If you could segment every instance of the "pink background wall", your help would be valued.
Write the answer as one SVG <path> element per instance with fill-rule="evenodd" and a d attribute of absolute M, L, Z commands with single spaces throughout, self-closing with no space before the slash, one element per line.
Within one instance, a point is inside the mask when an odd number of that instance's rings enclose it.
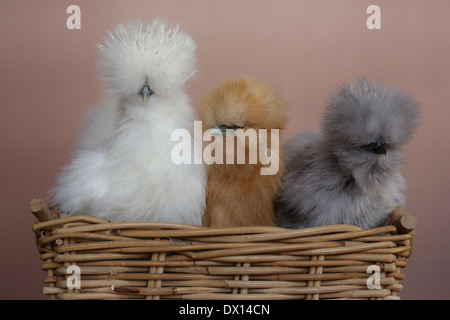
<path fill-rule="evenodd" d="M 166 0 L 28 1 L 0 1 L 0 201 L 1 205 L 0 242 L 0 299 L 44 299 L 41 282 L 45 275 L 41 269 L 31 227 L 35 220 L 28 210 L 28 203 L 34 197 L 45 197 L 53 185 L 61 167 L 68 163 L 85 111 L 101 99 L 102 93 L 95 75 L 96 43 L 100 41 L 106 30 L 130 18 L 152 20 L 156 15 L 177 23 L 197 41 L 200 73 L 189 88 L 194 103 L 216 83 L 228 77 L 246 75 L 262 77 L 277 86 L 290 104 L 290 122 L 285 133 L 285 139 L 299 131 L 318 129 L 320 118 L 328 93 L 338 84 L 353 80 L 359 74 L 404 88 L 421 102 L 423 111 L 422 125 L 414 139 L 407 147 L 404 173 L 409 183 L 407 209 L 419 219 L 413 255 L 405 272 L 403 299 L 450 299 L 449 281 L 450 199 L 449 141 L 450 99 L 450 2 L 445 0 L 403 0 L 399 1 L 371 0 L 320 1 L 310 0 Z M 369 30 L 366 26 L 366 9 L 371 3 L 381 6 L 381 30 Z M 81 30 L 67 30 L 66 25 L 66 9 L 72 3 L 81 7 Z"/>

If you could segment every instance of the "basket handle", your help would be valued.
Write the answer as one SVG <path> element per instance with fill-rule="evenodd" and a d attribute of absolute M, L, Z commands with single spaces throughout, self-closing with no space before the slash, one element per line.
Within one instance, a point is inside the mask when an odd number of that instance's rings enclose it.
<path fill-rule="evenodd" d="M 49 209 L 42 199 L 38 198 L 35 198 L 30 201 L 29 209 L 38 220 L 38 221 L 43 222 L 53 220 L 59 218 L 57 214 Z"/>
<path fill-rule="evenodd" d="M 399 206 L 395 208 L 394 213 L 391 219 L 390 220 L 389 225 L 393 225 L 397 228 L 397 232 L 400 234 L 406 234 L 411 232 L 414 231 L 417 223 L 417 219 L 411 214 L 405 212 L 405 210 L 403 206 Z"/>

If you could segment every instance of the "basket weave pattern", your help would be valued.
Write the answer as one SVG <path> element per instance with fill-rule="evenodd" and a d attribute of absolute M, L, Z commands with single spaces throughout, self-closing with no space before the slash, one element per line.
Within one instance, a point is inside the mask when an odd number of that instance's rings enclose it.
<path fill-rule="evenodd" d="M 253 227 L 209 228 L 170 223 L 144 222 L 115 222 L 87 216 L 74 216 L 42 222 L 36 222 L 33 226 L 43 269 L 47 272 L 43 292 L 53 299 L 270 299 L 331 299 L 336 298 L 359 299 L 399 299 L 398 292 L 402 290 L 400 282 L 404 277 L 400 270 L 406 266 L 410 253 L 414 231 L 401 234 L 395 225 L 366 230 L 354 226 L 340 225 L 295 230 L 273 227 Z M 380 266 L 380 289 L 369 289 L 367 282 L 371 274 L 366 270 L 373 265 Z M 69 289 L 68 284 L 73 272 L 67 269 L 72 265 L 79 267 L 79 288 Z"/>

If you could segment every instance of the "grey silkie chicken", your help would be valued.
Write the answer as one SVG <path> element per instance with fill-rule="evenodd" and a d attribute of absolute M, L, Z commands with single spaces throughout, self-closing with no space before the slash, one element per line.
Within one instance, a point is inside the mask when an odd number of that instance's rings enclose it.
<path fill-rule="evenodd" d="M 357 84 L 349 84 L 332 93 L 323 117 L 321 132 L 309 132 L 296 135 L 285 144 L 285 153 L 288 158 L 287 165 L 287 174 L 282 186 L 275 208 L 278 226 L 289 228 L 301 228 L 339 224 L 350 224 L 366 229 L 386 225 L 397 205 L 405 205 L 405 180 L 400 172 L 404 157 L 401 148 L 409 142 L 419 123 L 419 107 L 412 97 L 398 89 L 386 87 L 363 78 L 358 78 Z"/>

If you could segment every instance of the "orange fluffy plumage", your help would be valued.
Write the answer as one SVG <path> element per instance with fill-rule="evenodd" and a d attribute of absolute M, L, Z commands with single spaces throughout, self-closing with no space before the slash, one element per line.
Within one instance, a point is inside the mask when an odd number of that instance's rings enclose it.
<path fill-rule="evenodd" d="M 281 153 L 279 132 L 284 128 L 287 121 L 286 109 L 288 105 L 280 96 L 276 90 L 261 79 L 245 77 L 224 81 L 205 96 L 202 102 L 200 111 L 203 128 L 214 128 L 220 134 L 210 143 L 216 146 L 214 157 L 218 151 L 223 150 L 223 163 L 213 162 L 209 166 L 206 208 L 203 219 L 203 225 L 211 227 L 275 225 L 274 206 L 284 172 L 283 158 Z M 255 144 L 251 145 L 251 133 L 257 133 L 258 154 L 251 160 L 255 152 Z M 238 161 L 239 149 L 245 150 L 245 162 Z M 275 170 L 269 174 L 262 174 L 262 169 L 274 166 Z M 270 161 L 261 157 L 261 152 L 271 156 Z M 265 131 L 267 135 L 267 140 L 258 132 Z M 228 143 L 232 143 L 232 149 L 227 148 Z M 267 150 L 261 147 L 267 145 Z"/>

